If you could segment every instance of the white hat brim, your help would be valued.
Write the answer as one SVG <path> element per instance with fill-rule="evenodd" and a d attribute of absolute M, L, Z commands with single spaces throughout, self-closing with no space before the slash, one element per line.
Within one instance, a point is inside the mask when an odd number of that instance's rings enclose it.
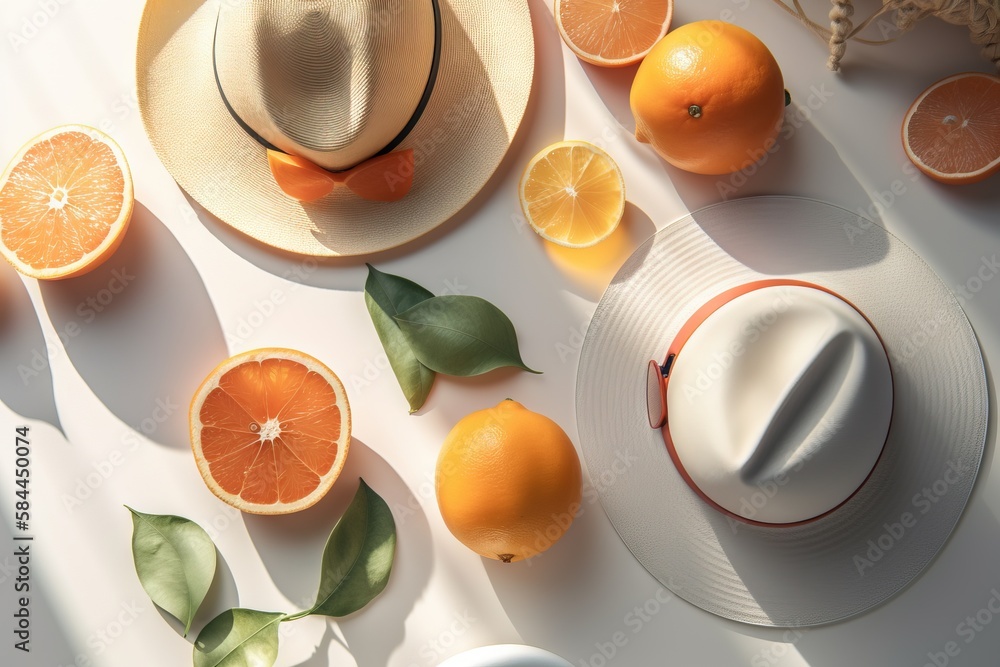
<path fill-rule="evenodd" d="M 154 149 L 178 184 L 208 211 L 237 230 L 265 244 L 291 252 L 315 256 L 357 256 L 396 247 L 429 232 L 459 211 L 482 189 L 499 164 L 513 139 L 526 107 L 534 71 L 534 43 L 527 0 L 441 0 L 442 46 L 439 69 L 432 95 L 416 126 L 398 148 L 414 148 L 415 168 L 412 190 L 399 202 L 368 202 L 341 188 L 318 202 L 301 203 L 282 194 L 270 173 L 264 148 L 240 128 L 227 110 L 217 90 L 212 62 L 212 43 L 220 0 L 147 0 L 141 21 L 137 49 L 137 92 L 143 122 Z"/>
<path fill-rule="evenodd" d="M 982 356 L 973 329 L 953 294 L 914 252 L 880 226 L 833 205 L 795 197 L 759 197 L 726 202 L 697 211 L 656 233 L 625 262 L 600 302 L 585 339 L 577 378 L 577 420 L 585 463 L 606 512 L 626 545 L 649 572 L 681 598 L 727 619 L 763 626 L 798 627 L 834 622 L 873 608 L 903 589 L 923 571 L 946 542 L 968 501 L 983 456 L 988 424 L 988 392 Z M 768 527 L 739 522 L 712 509 L 688 486 L 673 465 L 660 432 L 649 427 L 645 392 L 647 363 L 660 360 L 679 329 L 698 307 L 720 292 L 749 281 L 787 276 L 828 287 L 858 307 L 874 325 L 889 352 L 894 384 L 893 414 L 885 449 L 866 484 L 839 509 L 815 521 L 792 527 Z M 761 503 L 782 490 L 777 486 L 748 501 Z"/>

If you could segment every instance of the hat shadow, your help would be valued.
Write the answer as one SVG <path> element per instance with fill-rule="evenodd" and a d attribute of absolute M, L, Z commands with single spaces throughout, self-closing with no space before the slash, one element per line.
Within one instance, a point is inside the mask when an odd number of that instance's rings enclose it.
<path fill-rule="evenodd" d="M 991 665 L 1000 653 L 1000 628 L 988 625 L 978 632 L 967 620 L 986 608 L 995 594 L 1000 605 L 1000 588 L 996 565 L 1000 560 L 1000 517 L 989 507 L 984 495 L 990 486 L 998 432 L 997 400 L 995 383 L 984 352 L 989 400 L 989 417 L 986 444 L 981 468 L 967 506 L 954 531 L 924 572 L 893 598 L 869 612 L 840 623 L 808 630 L 795 647 L 812 667 L 830 667 L 847 664 L 924 664 L 930 661 L 930 654 L 943 654 L 948 642 L 955 642 L 958 653 L 945 657 L 959 658 L 962 664 Z M 888 638 L 907 637 L 905 645 Z"/>
<path fill-rule="evenodd" d="M 830 203 L 848 210 L 858 218 L 857 223 L 844 228 L 840 239 L 853 245 L 864 244 L 866 251 L 831 255 L 816 247 L 815 236 L 810 233 L 798 234 L 811 221 L 776 218 L 772 221 L 778 244 L 768 243 L 769 235 L 745 235 L 738 232 L 739 219 L 734 219 L 721 227 L 706 228 L 706 232 L 726 251 L 749 268 L 774 274 L 803 272 L 857 267 L 884 257 L 888 248 L 886 233 L 881 221 L 918 177 L 903 169 L 887 181 L 887 187 L 901 189 L 903 194 L 875 202 L 841 158 L 837 149 L 817 128 L 812 121 L 811 99 L 798 100 L 792 90 L 793 103 L 787 107 L 782 126 L 772 150 L 759 160 L 732 174 L 702 175 L 681 170 L 658 158 L 660 166 L 695 220 L 699 222 L 712 214 L 701 211 L 721 201 L 772 195 L 804 197 Z M 830 193 L 836 193 L 836 200 L 831 201 Z"/>
<path fill-rule="evenodd" d="M 276 587 L 298 607 L 307 608 L 315 602 L 325 544 L 332 530 L 343 514 L 358 488 L 358 479 L 362 478 L 383 498 L 393 513 L 397 534 L 396 554 L 390 579 L 384 591 L 368 606 L 347 617 L 335 619 L 344 639 L 344 643 L 359 667 L 374 667 L 387 664 L 394 649 L 403 641 L 405 621 L 429 581 L 433 550 L 428 522 L 413 494 L 404 481 L 382 456 L 357 438 L 352 438 L 345 468 L 329 493 L 314 506 L 295 514 L 276 517 L 244 515 L 246 529 Z M 327 628 L 313 657 L 303 664 L 328 665 L 323 645 L 328 649 L 332 638 Z"/>
<path fill-rule="evenodd" d="M 723 206 L 724 201 L 692 211 L 689 215 L 712 241 L 739 263 L 760 274 L 777 276 L 806 274 L 821 271 L 856 269 L 877 263 L 888 255 L 892 240 L 886 229 L 880 223 L 853 212 L 854 218 L 839 225 L 831 225 L 815 218 L 791 219 L 778 209 L 772 218 L 756 218 L 754 233 L 744 233 L 739 229 L 740 221 L 732 206 Z M 771 199 L 778 205 L 796 199 L 806 202 L 823 202 L 819 199 L 763 195 L 747 200 L 759 204 Z M 772 241 L 776 238 L 781 239 L 780 244 Z"/>
<path fill-rule="evenodd" d="M 64 348 L 71 362 L 95 395 L 124 423 L 151 441 L 185 449 L 188 445 L 188 406 L 190 398 L 208 371 L 228 355 L 223 333 L 204 283 L 187 254 L 163 223 L 138 201 L 121 247 L 103 264 L 84 276 L 54 284 L 41 284 L 41 293 L 55 330 L 67 332 Z"/>
<path fill-rule="evenodd" d="M 4 303 L 0 310 L 0 402 L 22 417 L 44 421 L 63 432 L 55 400 L 49 347 L 33 304 L 23 282 L 12 268 L 3 267 L 0 271 L 0 302 Z"/>
<path fill-rule="evenodd" d="M 949 641 L 956 641 L 967 664 L 987 664 L 1000 650 L 1000 629 L 988 634 L 990 638 L 977 639 L 975 646 L 966 647 L 964 636 L 956 636 L 956 625 L 985 605 L 998 584 L 996 563 L 1000 560 L 1000 517 L 990 510 L 982 494 L 989 484 L 997 439 L 997 400 L 991 372 L 984 353 L 988 391 L 988 419 L 986 443 L 981 466 L 970 499 L 950 536 L 921 572 L 896 593 L 871 608 L 849 618 L 817 626 L 791 629 L 731 624 L 739 633 L 774 642 L 771 655 L 796 650 L 811 667 L 831 667 L 848 664 L 923 664 L 928 658 L 927 652 L 936 653 Z M 764 539 L 750 527 L 731 520 L 728 530 L 724 522 L 712 523 L 719 542 L 745 586 L 766 614 L 775 589 L 810 589 L 818 605 L 824 604 L 823 584 L 793 550 Z M 872 567 L 895 567 L 888 550 Z M 879 514 L 870 507 L 861 508 L 856 513 Z M 875 530 L 886 516 L 868 522 Z M 905 646 L 890 638 L 906 637 Z M 920 520 L 911 530 L 920 531 Z"/>

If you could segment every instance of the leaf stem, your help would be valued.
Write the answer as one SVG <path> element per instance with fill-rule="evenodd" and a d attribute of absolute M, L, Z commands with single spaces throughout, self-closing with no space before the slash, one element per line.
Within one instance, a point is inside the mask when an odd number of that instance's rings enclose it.
<path fill-rule="evenodd" d="M 313 609 L 309 609 L 293 614 L 289 614 L 284 616 L 281 620 L 281 622 L 291 621 L 298 620 L 305 617 L 310 615 L 313 613 Z"/>

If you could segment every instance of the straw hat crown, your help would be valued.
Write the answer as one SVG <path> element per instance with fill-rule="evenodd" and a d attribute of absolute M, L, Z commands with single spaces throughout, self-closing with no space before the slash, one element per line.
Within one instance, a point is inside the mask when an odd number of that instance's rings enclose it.
<path fill-rule="evenodd" d="M 302 156 L 329 170 L 347 169 L 379 153 L 406 127 L 421 101 L 431 71 L 436 39 L 434 6 L 431 0 L 250 0 L 234 5 L 221 5 L 215 37 L 214 57 L 219 86 L 234 113 L 258 135 L 284 152 Z"/>

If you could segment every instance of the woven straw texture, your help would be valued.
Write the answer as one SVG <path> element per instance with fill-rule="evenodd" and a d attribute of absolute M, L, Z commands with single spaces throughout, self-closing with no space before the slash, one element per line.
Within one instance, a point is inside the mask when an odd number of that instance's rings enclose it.
<path fill-rule="evenodd" d="M 270 173 L 264 148 L 240 128 L 226 109 L 217 88 L 212 63 L 212 43 L 221 0 L 148 0 L 142 17 L 137 50 L 137 83 L 139 103 L 146 131 L 158 155 L 180 186 L 215 217 L 264 244 L 299 254 L 318 256 L 347 256 L 362 255 L 396 247 L 429 232 L 460 210 L 485 185 L 507 150 L 525 111 L 534 69 L 533 34 L 526 0 L 469 0 L 441 3 L 442 27 L 441 63 L 432 96 L 417 125 L 399 148 L 414 148 L 415 170 L 412 190 L 400 202 L 367 202 L 340 188 L 328 197 L 313 203 L 300 203 L 282 194 Z"/>

